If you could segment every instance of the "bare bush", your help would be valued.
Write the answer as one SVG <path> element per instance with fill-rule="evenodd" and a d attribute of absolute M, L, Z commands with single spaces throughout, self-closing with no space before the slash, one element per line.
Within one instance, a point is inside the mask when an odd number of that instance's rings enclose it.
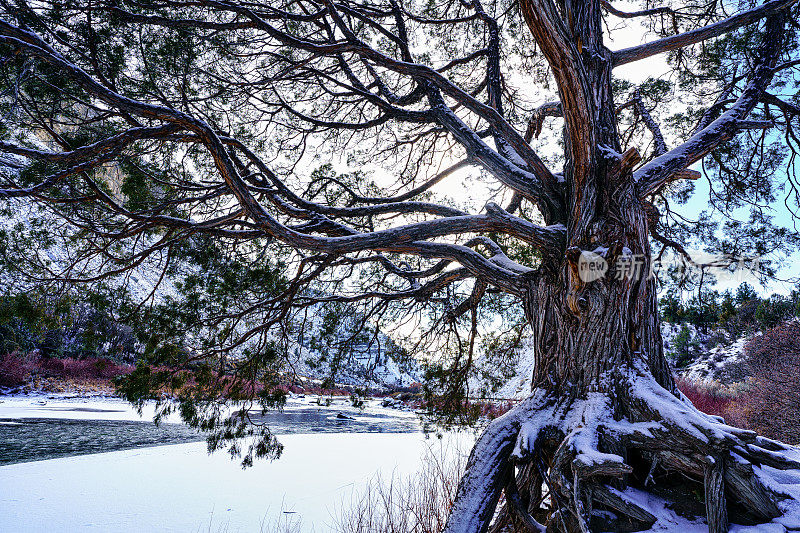
<path fill-rule="evenodd" d="M 745 347 L 753 377 L 753 386 L 751 392 L 747 397 L 745 409 L 748 425 L 753 429 L 767 436 L 793 443 L 800 443 L 800 322 L 790 321 L 771 329 L 752 339 Z"/>
<path fill-rule="evenodd" d="M 280 515 L 271 520 L 263 520 L 260 529 L 260 533 L 299 533 L 306 531 L 303 527 L 301 519 L 286 511 L 282 510 Z"/>
<path fill-rule="evenodd" d="M 676 378 L 676 384 L 681 392 L 691 401 L 693 405 L 704 413 L 723 417 L 727 423 L 747 429 L 751 429 L 749 421 L 750 406 L 749 408 L 750 387 L 746 385 L 735 386 L 725 385 L 718 382 L 698 382 L 682 377 Z"/>
<path fill-rule="evenodd" d="M 422 465 L 419 471 L 405 478 L 399 478 L 394 474 L 388 479 L 377 476 L 360 495 L 354 495 L 352 502 L 345 502 L 335 521 L 335 530 L 345 533 L 438 533 L 443 530 L 456 494 L 459 478 L 466 464 L 467 454 L 458 444 L 449 439 L 446 444 L 440 443 L 428 446 L 423 456 Z"/>

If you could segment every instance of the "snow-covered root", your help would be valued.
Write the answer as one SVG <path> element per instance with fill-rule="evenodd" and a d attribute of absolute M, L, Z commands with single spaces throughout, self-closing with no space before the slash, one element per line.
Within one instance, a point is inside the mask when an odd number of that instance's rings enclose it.
<path fill-rule="evenodd" d="M 491 423 L 476 444 L 463 477 L 445 531 L 455 533 L 520 531 L 541 532 L 588 533 L 593 530 L 645 531 L 658 526 L 659 512 L 646 504 L 645 492 L 690 500 L 694 491 L 703 492 L 706 519 L 710 533 L 725 532 L 729 529 L 729 511 L 734 507 L 753 521 L 770 522 L 790 508 L 797 509 L 796 497 L 783 490 L 775 478 L 785 471 L 800 485 L 800 463 L 796 449 L 726 424 L 721 419 L 700 412 L 685 398 L 677 397 L 661 387 L 646 369 L 630 368 L 611 375 L 583 398 L 559 402 L 540 389 L 516 408 Z M 506 494 L 500 510 L 495 512 L 503 490 Z M 662 484 L 672 485 L 668 496 Z M 780 532 L 786 529 L 775 523 Z"/>
<path fill-rule="evenodd" d="M 512 465 L 511 454 L 518 439 L 521 425 L 531 418 L 542 418 L 539 414 L 548 412 L 547 395 L 539 391 L 505 414 L 490 423 L 475 444 L 460 482 L 454 504 L 444 530 L 445 533 L 486 532 L 494 515 L 500 494 L 507 483 Z"/>

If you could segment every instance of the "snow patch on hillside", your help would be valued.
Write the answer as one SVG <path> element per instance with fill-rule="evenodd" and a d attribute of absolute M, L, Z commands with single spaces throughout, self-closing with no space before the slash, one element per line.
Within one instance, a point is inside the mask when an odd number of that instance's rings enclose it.
<path fill-rule="evenodd" d="M 0 216 L 0 229 L 12 239 L 26 237 L 26 233 L 46 228 L 51 234 L 53 238 L 51 245 L 43 246 L 37 240 L 37 248 L 28 251 L 36 256 L 40 264 L 45 266 L 54 274 L 88 278 L 98 275 L 108 269 L 108 265 L 102 265 L 99 257 L 83 259 L 77 254 L 72 252 L 61 231 L 66 224 L 52 213 L 29 202 L 17 199 L 6 199 L 1 207 L 11 210 L 11 216 Z M 177 298 L 176 276 L 162 275 L 167 259 L 166 251 L 154 253 L 127 272 L 104 279 L 103 283 L 110 288 L 126 290 L 134 301 L 142 301 L 151 298 L 157 303 L 169 297 Z M 1 270 L 0 275 L 0 286 L 9 291 L 23 291 L 38 283 L 20 272 Z M 184 276 L 191 265 L 181 265 Z"/>
<path fill-rule="evenodd" d="M 508 399 L 522 399 L 530 396 L 531 390 L 531 383 L 534 367 L 535 358 L 533 351 L 533 340 L 529 338 L 525 338 L 521 342 L 519 347 L 512 352 L 512 356 L 515 360 L 512 365 L 513 370 L 511 376 L 501 387 L 490 395 L 494 397 Z M 477 388 L 484 384 L 477 381 L 473 384 L 473 388 Z M 485 359 L 478 364 L 487 364 Z"/>
<path fill-rule="evenodd" d="M 748 342 L 761 333 L 757 332 L 734 337 L 723 329 L 712 329 L 706 332 L 699 330 L 692 324 L 676 323 L 662 323 L 662 335 L 665 354 L 673 366 L 676 361 L 676 353 L 678 349 L 676 339 L 682 330 L 687 330 L 689 338 L 691 357 L 687 364 L 674 368 L 676 374 L 692 381 L 701 382 L 719 382 L 728 384 L 744 380 L 747 374 L 745 348 Z"/>
<path fill-rule="evenodd" d="M 691 363 L 684 369 L 678 369 L 679 374 L 693 381 L 715 381 L 730 382 L 740 375 L 739 370 L 746 360 L 744 348 L 750 338 L 741 337 L 728 346 L 718 345 L 705 352 L 697 359 Z M 737 370 L 734 377 L 732 374 L 733 368 Z"/>
<path fill-rule="evenodd" d="M 421 380 L 421 372 L 416 360 L 405 361 L 401 364 L 388 353 L 385 347 L 387 338 L 384 335 L 380 346 L 357 346 L 348 361 L 336 374 L 336 382 L 343 385 L 354 386 L 365 386 L 377 388 L 392 387 L 408 387 Z M 310 377 L 319 383 L 330 374 L 330 365 L 325 363 L 315 368 L 311 367 L 306 361 L 310 359 L 315 359 L 319 357 L 318 352 L 299 343 L 294 343 L 290 348 L 297 362 L 296 371 L 301 376 Z"/>

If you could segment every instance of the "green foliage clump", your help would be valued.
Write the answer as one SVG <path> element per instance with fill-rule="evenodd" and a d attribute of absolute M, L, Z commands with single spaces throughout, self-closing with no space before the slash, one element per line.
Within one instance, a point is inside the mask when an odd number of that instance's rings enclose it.
<path fill-rule="evenodd" d="M 778 295 L 773 295 L 770 297 L 760 301 L 755 313 L 755 320 L 764 328 L 772 328 L 794 315 L 797 310 L 796 302 L 792 302 L 791 299 Z"/>
<path fill-rule="evenodd" d="M 720 293 L 716 291 L 704 291 L 701 298 L 696 296 L 684 302 L 671 292 L 662 297 L 660 303 L 661 318 L 668 323 L 685 323 L 690 324 L 703 331 L 707 331 L 713 327 L 723 329 L 738 336 L 744 333 L 769 329 L 795 316 L 800 316 L 800 291 L 795 290 L 788 296 L 774 294 L 767 298 L 761 298 L 752 286 L 744 282 L 734 293 L 727 291 Z"/>
<path fill-rule="evenodd" d="M 8 293 L 0 297 L 0 349 L 2 353 L 38 351 L 44 358 L 106 358 L 121 362 L 131 362 L 136 358 L 137 348 L 132 329 L 119 319 L 119 297 L 105 289 L 71 290 L 63 294 L 45 294 L 35 291 L 27 293 Z"/>
<path fill-rule="evenodd" d="M 696 339 L 693 337 L 691 329 L 684 324 L 681 329 L 672 340 L 671 345 L 672 350 L 669 355 L 672 359 L 673 365 L 677 368 L 685 367 L 696 355 L 700 347 Z"/>

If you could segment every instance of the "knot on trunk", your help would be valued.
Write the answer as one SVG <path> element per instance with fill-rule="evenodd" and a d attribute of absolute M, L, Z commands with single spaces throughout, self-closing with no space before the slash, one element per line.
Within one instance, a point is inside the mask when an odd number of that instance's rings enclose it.
<path fill-rule="evenodd" d="M 592 295 L 586 286 L 604 277 L 608 270 L 608 263 L 605 257 L 606 248 L 599 247 L 592 251 L 583 250 L 575 245 L 567 249 L 565 256 L 567 267 L 567 293 L 566 298 L 568 308 L 576 317 L 587 313 L 594 308 Z"/>

